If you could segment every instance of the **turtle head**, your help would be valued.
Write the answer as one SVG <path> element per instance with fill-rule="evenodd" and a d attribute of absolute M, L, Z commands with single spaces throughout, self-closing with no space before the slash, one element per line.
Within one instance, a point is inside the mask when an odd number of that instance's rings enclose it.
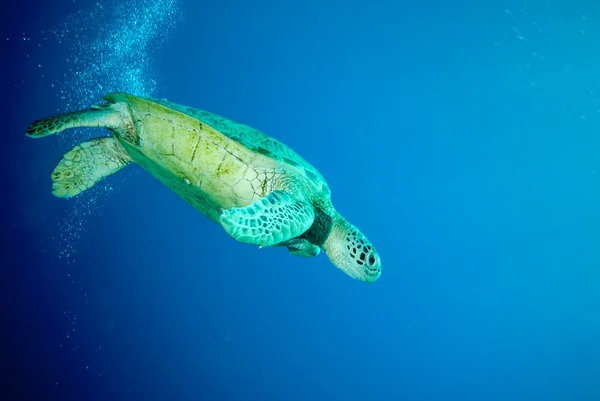
<path fill-rule="evenodd" d="M 350 276 L 356 279 L 364 282 L 371 283 L 377 280 L 381 273 L 381 262 L 378 254 L 369 240 L 354 226 L 340 216 L 336 216 L 333 220 L 330 232 L 323 245 L 323 249 L 332 263 L 341 270 Z"/>

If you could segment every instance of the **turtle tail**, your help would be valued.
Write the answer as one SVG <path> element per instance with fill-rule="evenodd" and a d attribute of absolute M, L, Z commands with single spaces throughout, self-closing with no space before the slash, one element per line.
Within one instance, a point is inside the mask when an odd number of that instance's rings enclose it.
<path fill-rule="evenodd" d="M 26 135 L 32 138 L 39 138 L 58 133 L 71 128 L 84 127 L 95 127 L 118 128 L 120 124 L 121 118 L 119 111 L 112 107 L 108 106 L 95 106 L 95 108 L 67 113 L 61 114 L 38 120 L 32 123 L 27 130 Z"/>

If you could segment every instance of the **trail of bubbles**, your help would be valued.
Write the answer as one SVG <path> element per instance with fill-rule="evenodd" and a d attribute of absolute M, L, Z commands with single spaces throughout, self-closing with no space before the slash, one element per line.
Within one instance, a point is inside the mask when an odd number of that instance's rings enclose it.
<path fill-rule="evenodd" d="M 53 38 L 69 47 L 68 52 L 70 56 L 66 59 L 69 69 L 62 82 L 57 82 L 64 110 L 70 110 L 89 106 L 90 102 L 98 102 L 102 95 L 116 91 L 125 91 L 141 96 L 150 96 L 155 90 L 157 73 L 151 64 L 151 55 L 158 50 L 168 37 L 168 31 L 181 19 L 176 0 L 130 0 L 126 1 L 96 3 L 96 7 L 90 11 L 81 11 L 68 17 L 60 29 L 51 31 Z M 144 12 L 131 12 L 135 10 Z"/>
<path fill-rule="evenodd" d="M 66 18 L 59 28 L 51 31 L 49 39 L 67 47 L 65 62 L 67 69 L 62 79 L 52 85 L 60 91 L 56 94 L 61 104 L 60 112 L 86 108 L 91 104 L 101 102 L 102 96 L 110 92 L 123 91 L 142 96 L 150 96 L 156 89 L 157 72 L 153 66 L 151 57 L 168 38 L 168 33 L 181 17 L 176 0 L 130 0 L 97 2 L 92 10 L 82 10 Z M 86 217 L 101 206 L 114 187 L 120 187 L 128 174 L 127 170 L 110 179 L 110 184 L 103 182 L 73 199 L 71 212 L 60 224 L 61 237 L 56 239 L 62 243 L 61 257 L 69 264 L 74 263 L 70 250 L 73 243 L 80 239 L 86 224 Z M 58 145 L 65 149 L 90 138 L 99 136 L 99 130 L 79 129 L 67 135 L 59 135 Z"/>
<path fill-rule="evenodd" d="M 43 40 L 66 50 L 59 53 L 68 54 L 62 61 L 65 71 L 62 77 L 54 81 L 51 85 L 58 99 L 58 112 L 65 112 L 89 107 L 92 103 L 101 103 L 102 96 L 111 92 L 123 91 L 141 96 L 151 96 L 156 90 L 158 73 L 152 63 L 152 56 L 168 38 L 168 33 L 181 17 L 177 0 L 98 1 L 92 9 L 82 10 L 66 18 L 59 28 L 50 31 Z M 73 274 L 77 265 L 76 246 L 84 237 L 88 216 L 102 207 L 113 188 L 120 187 L 132 170 L 126 170 L 104 181 L 65 204 L 65 208 L 70 209 L 59 223 L 59 234 L 53 238 L 54 244 L 59 250 L 59 259 L 66 267 L 70 286 L 74 292 L 71 303 L 64 312 L 69 324 L 66 341 L 72 338 L 78 313 L 87 301 L 87 294 L 78 274 Z M 58 136 L 56 145 L 65 150 L 92 137 L 102 136 L 101 130 L 77 129 L 67 135 Z M 79 347 L 70 346 L 71 353 Z"/>

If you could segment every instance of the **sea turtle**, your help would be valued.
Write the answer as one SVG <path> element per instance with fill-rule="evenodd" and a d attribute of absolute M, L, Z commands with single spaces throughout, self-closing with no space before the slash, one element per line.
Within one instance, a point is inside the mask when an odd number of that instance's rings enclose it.
<path fill-rule="evenodd" d="M 375 281 L 381 274 L 380 259 L 375 249 L 366 237 L 335 210 L 330 199 L 330 189 L 320 173 L 295 152 L 278 141 L 250 127 L 208 112 L 157 99 L 143 98 L 124 93 L 114 93 L 104 96 L 105 103 L 88 109 L 49 117 L 32 123 L 27 132 L 28 137 L 39 138 L 77 127 L 106 127 L 114 136 L 97 138 L 77 145 L 65 154 L 52 173 L 52 193 L 58 197 L 68 198 L 78 194 L 134 161 L 201 212 L 220 225 L 235 240 L 264 247 L 283 246 L 296 256 L 315 257 L 323 249 L 333 264 L 353 278 L 370 283 Z"/>

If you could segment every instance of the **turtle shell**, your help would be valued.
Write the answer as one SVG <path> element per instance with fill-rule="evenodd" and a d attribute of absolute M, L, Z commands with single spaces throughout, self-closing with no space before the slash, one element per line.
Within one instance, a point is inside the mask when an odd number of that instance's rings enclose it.
<path fill-rule="evenodd" d="M 314 186 L 319 189 L 322 195 L 326 197 L 330 197 L 330 190 L 325 180 L 318 171 L 298 154 L 286 145 L 256 129 L 216 114 L 160 99 L 151 98 L 149 100 L 193 117 L 214 128 L 231 139 L 240 143 L 251 150 L 276 160 L 292 166 L 304 172 L 305 175 Z"/>

